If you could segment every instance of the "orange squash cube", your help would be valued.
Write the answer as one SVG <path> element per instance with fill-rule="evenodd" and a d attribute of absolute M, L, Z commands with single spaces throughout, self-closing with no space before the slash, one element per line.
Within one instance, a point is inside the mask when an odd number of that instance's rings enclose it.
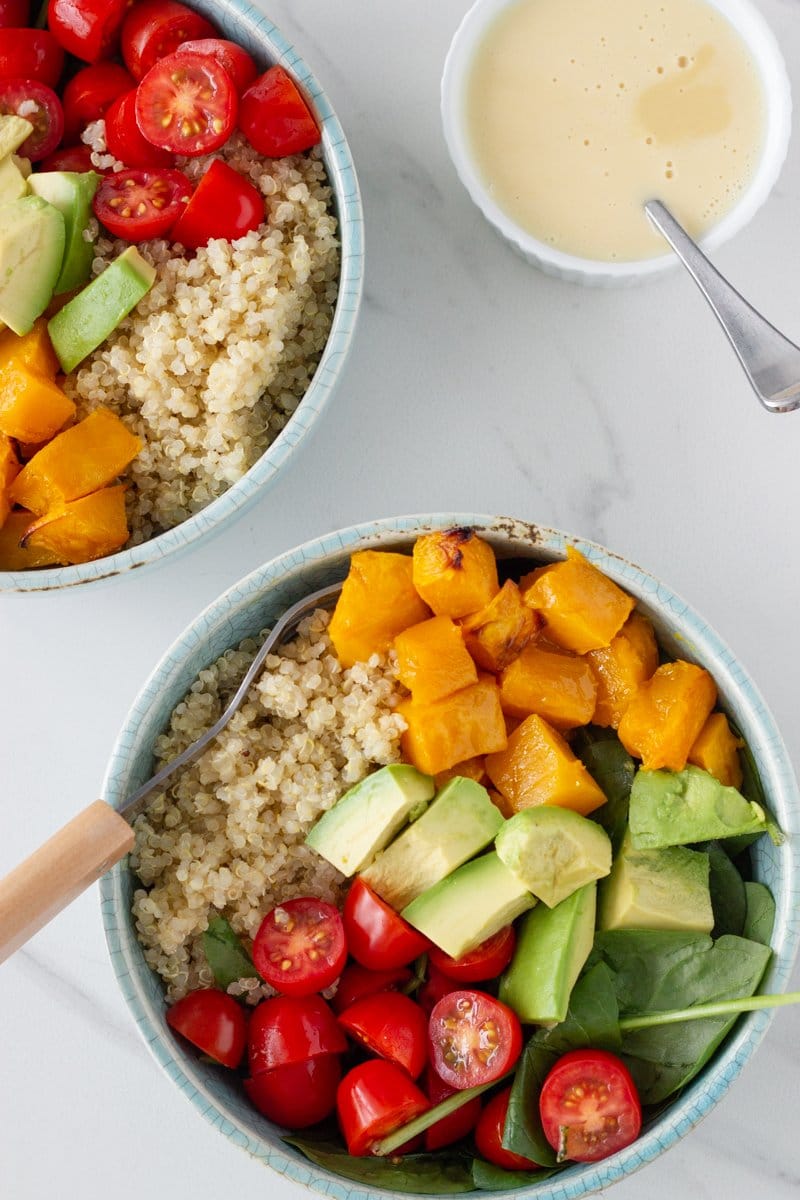
<path fill-rule="evenodd" d="M 688 762 L 699 767 L 712 775 L 724 785 L 740 789 L 743 781 L 743 772 L 738 750 L 746 744 L 734 734 L 725 715 L 720 712 L 712 712 L 689 751 Z"/>
<path fill-rule="evenodd" d="M 0 335 L 0 367 L 14 363 L 21 363 L 31 371 L 53 381 L 61 368 L 53 348 L 47 328 L 47 318 L 43 316 L 38 319 L 27 334 L 19 336 L 9 329 L 4 329 Z"/>
<path fill-rule="evenodd" d="M 486 770 L 490 779 L 515 813 L 526 807 L 542 805 L 566 807 L 586 816 L 606 802 L 606 797 L 582 763 L 575 757 L 562 735 L 536 714 L 525 719 L 510 737 L 506 750 L 486 757 Z"/>
<path fill-rule="evenodd" d="M 9 494 L 10 487 L 20 470 L 20 466 L 12 441 L 0 432 L 0 527 L 1 529 L 10 512 L 12 506 Z"/>
<path fill-rule="evenodd" d="M 416 540 L 413 552 L 413 581 L 418 593 L 435 614 L 448 616 L 455 619 L 465 616 L 485 607 L 499 590 L 496 561 L 493 549 L 470 529 L 458 528 L 425 534 Z"/>
<path fill-rule="evenodd" d="M 543 618 L 524 603 L 517 584 L 509 579 L 486 606 L 462 620 L 461 625 L 466 645 L 475 662 L 486 670 L 498 673 L 510 664 L 533 638 L 544 623 Z"/>
<path fill-rule="evenodd" d="M 468 778 L 482 784 L 486 781 L 485 761 L 483 756 L 474 756 L 436 774 L 434 782 L 437 791 L 441 790 L 452 779 L 458 777 Z"/>
<path fill-rule="evenodd" d="M 11 511 L 0 530 L 0 571 L 21 571 L 33 568 L 59 565 L 59 557 L 43 546 L 22 547 L 21 543 L 33 519 L 30 513 L 19 511 Z"/>
<path fill-rule="evenodd" d="M 328 628 L 339 661 L 346 668 L 367 660 L 374 654 L 384 655 L 390 648 L 396 636 L 409 627 L 423 621 L 432 614 L 415 590 L 412 581 L 412 560 L 410 556 L 390 552 L 366 550 L 354 553 L 351 557 L 350 568 Z"/>
<path fill-rule="evenodd" d="M 69 397 L 49 379 L 33 371 L 22 362 L 12 362 L 0 369 L 0 431 L 11 437 L 26 442 L 43 442 L 55 435 L 75 414 L 75 405 Z"/>
<path fill-rule="evenodd" d="M 595 567 L 576 549 L 568 546 L 566 560 L 540 567 L 519 581 L 524 602 L 542 614 L 545 620 L 547 636 L 562 647 L 579 654 L 608 645 L 621 628 L 634 606 L 634 600 Z"/>
<path fill-rule="evenodd" d="M 588 652 L 586 656 L 598 685 L 597 702 L 593 720 L 596 725 L 617 728 L 626 709 L 640 685 L 651 677 L 658 667 L 659 655 L 652 623 L 641 614 L 634 611 L 608 646 Z"/>
<path fill-rule="evenodd" d="M 23 536 L 22 545 L 29 550 L 43 549 L 56 556 L 58 562 L 68 564 L 87 562 L 109 554 L 123 546 L 129 537 L 124 500 L 125 485 L 119 485 L 96 492 L 71 502 L 31 523 Z"/>
<path fill-rule="evenodd" d="M 425 774 L 436 775 L 468 759 L 503 749 L 507 741 L 498 688 L 494 681 L 481 680 L 445 698 L 429 704 L 420 704 L 413 700 L 401 702 L 397 709 L 407 722 L 408 728 L 401 740 L 404 758 Z"/>
<path fill-rule="evenodd" d="M 641 760 L 645 769 L 666 769 L 678 772 L 685 766 L 691 749 L 716 703 L 717 693 L 713 678 L 702 668 L 682 660 L 661 665 L 647 682 L 641 684 L 619 723 L 618 735 L 628 752 Z"/>
<path fill-rule="evenodd" d="M 592 720 L 597 696 L 597 684 L 589 664 L 580 657 L 541 649 L 537 644 L 528 647 L 500 675 L 501 703 L 505 713 L 523 718 L 536 713 L 556 728 L 564 730 L 587 724 Z"/>
<path fill-rule="evenodd" d="M 411 691 L 413 698 L 421 703 L 428 703 L 440 699 L 477 681 L 478 675 L 475 664 L 466 647 L 459 627 L 449 617 L 437 616 L 410 627 L 396 636 L 394 644 L 398 661 L 398 677 L 401 683 Z"/>

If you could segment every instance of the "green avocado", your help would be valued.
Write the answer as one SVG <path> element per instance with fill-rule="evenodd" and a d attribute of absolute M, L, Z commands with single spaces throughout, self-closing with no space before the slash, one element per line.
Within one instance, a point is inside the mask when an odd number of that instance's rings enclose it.
<path fill-rule="evenodd" d="M 680 772 L 640 769 L 634 779 L 630 796 L 629 825 L 632 844 L 637 849 L 653 849 L 716 840 L 764 831 L 766 827 L 765 813 L 759 805 L 748 800 L 733 787 L 723 785 L 706 771 L 694 766 L 688 766 Z"/>
<path fill-rule="evenodd" d="M 25 176 L 18 164 L 24 160 L 17 159 L 13 154 L 0 159 L 0 204 L 4 204 L 20 198 L 28 194 L 28 187 Z"/>
<path fill-rule="evenodd" d="M 27 334 L 50 301 L 62 262 L 65 240 L 64 219 L 58 210 L 37 196 L 25 196 L 0 206 L 0 319 L 18 335 Z"/>
<path fill-rule="evenodd" d="M 28 181 L 31 192 L 42 197 L 62 213 L 65 224 L 65 248 L 61 271 L 54 290 L 58 294 L 82 287 L 89 279 L 94 252 L 94 240 L 86 236 L 92 212 L 91 204 L 101 176 L 92 171 L 82 173 L 53 171 L 33 174 Z"/>
<path fill-rule="evenodd" d="M 500 858 L 538 899 L 551 908 L 559 904 L 580 887 L 609 874 L 612 854 L 610 838 L 599 825 L 574 811 L 560 807 L 538 806 L 522 810 L 505 822 L 496 839 L 496 849 Z"/>
<path fill-rule="evenodd" d="M 631 836 L 627 835 L 614 861 L 611 873 L 601 886 L 599 925 L 600 930 L 629 929 L 674 930 L 710 933 L 714 924 L 709 882 L 710 867 L 708 854 L 681 847 L 668 847 L 656 850 L 638 850 L 633 846 Z"/>

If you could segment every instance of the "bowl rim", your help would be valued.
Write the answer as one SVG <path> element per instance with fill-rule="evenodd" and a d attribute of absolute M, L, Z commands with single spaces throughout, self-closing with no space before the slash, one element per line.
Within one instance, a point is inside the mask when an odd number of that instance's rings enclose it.
<path fill-rule="evenodd" d="M 104 778 L 103 793 L 112 805 L 120 800 L 134 760 L 136 732 L 169 680 L 193 650 L 216 630 L 227 627 L 230 617 L 332 556 L 357 549 L 382 548 L 429 530 L 468 525 L 491 538 L 527 541 L 532 552 L 563 559 L 568 544 L 577 548 L 645 605 L 650 604 L 673 624 L 692 657 L 711 663 L 721 692 L 735 693 L 741 723 L 759 731 L 759 743 L 770 755 L 760 771 L 771 807 L 785 827 L 800 826 L 800 792 L 785 745 L 756 685 L 713 628 L 677 594 L 638 565 L 590 540 L 513 518 L 470 514 L 441 513 L 387 518 L 359 524 L 316 538 L 263 564 L 230 588 L 203 610 L 165 653 L 139 692 L 117 738 Z M 311 1162 L 284 1144 L 269 1124 L 262 1133 L 246 1132 L 188 1055 L 181 1061 L 137 975 L 150 972 L 134 959 L 139 951 L 122 893 L 123 865 L 119 864 L 100 880 L 101 907 L 107 945 L 120 989 L 152 1055 L 198 1111 L 236 1144 L 286 1177 L 339 1200 L 366 1200 L 377 1195 L 401 1199 L 407 1195 L 384 1188 L 364 1188 Z M 706 1068 L 638 1141 L 606 1162 L 571 1168 L 558 1177 L 513 1192 L 525 1200 L 573 1200 L 611 1185 L 656 1158 L 708 1114 L 735 1080 L 765 1034 L 774 1013 L 762 1010 L 742 1017 Z M 786 866 L 776 919 L 769 987 L 782 991 L 789 980 L 800 942 L 800 844 L 789 837 L 779 851 Z M 482 1194 L 508 1197 L 508 1191 Z"/>
<path fill-rule="evenodd" d="M 203 538 L 214 535 L 251 507 L 311 430 L 333 394 L 353 340 L 364 284 L 364 222 L 362 202 L 353 157 L 342 127 L 323 87 L 298 53 L 264 12 L 243 0 L 226 0 L 225 8 L 232 11 L 233 19 L 251 30 L 272 61 L 283 66 L 301 86 L 321 126 L 323 156 L 337 214 L 340 249 L 339 288 L 329 335 L 310 383 L 286 425 L 246 474 L 207 506 L 178 525 L 142 543 L 88 563 L 24 571 L 0 571 L 0 593 L 46 592 L 117 578 L 141 567 L 156 565 L 187 550 Z"/>

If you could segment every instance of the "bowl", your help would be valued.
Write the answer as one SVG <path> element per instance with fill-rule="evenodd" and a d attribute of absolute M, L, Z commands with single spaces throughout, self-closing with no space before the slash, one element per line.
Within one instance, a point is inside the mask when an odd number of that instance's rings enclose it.
<path fill-rule="evenodd" d="M 335 390 L 352 341 L 362 294 L 364 265 L 363 212 L 354 163 L 342 127 L 324 90 L 303 60 L 264 13 L 244 0 L 191 0 L 191 5 L 215 24 L 223 37 L 239 42 L 255 59 L 261 70 L 279 62 L 301 86 L 322 130 L 322 153 L 333 196 L 333 208 L 338 221 L 341 259 L 338 296 L 328 339 L 310 385 L 284 429 L 245 475 L 209 505 L 179 525 L 143 543 L 85 564 L 19 572 L 0 572 L 0 593 L 50 591 L 115 578 L 132 570 L 160 563 L 215 535 L 233 519 L 243 514 L 267 489 L 311 431 Z"/>
<path fill-rule="evenodd" d="M 791 835 L 800 832 L 800 793 L 780 735 L 758 691 L 731 651 L 692 608 L 646 571 L 592 542 L 512 519 L 461 513 L 383 519 L 327 535 L 291 551 L 255 570 L 202 612 L 165 655 L 140 692 L 118 738 L 106 773 L 103 795 L 117 806 L 153 772 L 152 744 L 199 672 L 231 646 L 264 628 L 289 605 L 318 588 L 345 578 L 351 552 L 371 548 L 410 550 L 416 536 L 431 529 L 471 525 L 493 545 L 499 557 L 530 558 L 532 565 L 564 556 L 567 543 L 574 546 L 634 596 L 653 621 L 662 644 L 673 655 L 691 658 L 712 670 L 722 702 L 748 740 L 771 812 L 790 835 L 779 848 L 763 837 L 755 852 L 755 875 L 773 890 L 777 907 L 773 959 L 763 990 L 783 990 L 789 978 L 800 938 L 796 915 L 800 902 L 800 840 Z M 252 1108 L 222 1069 L 204 1065 L 174 1039 L 165 1022 L 162 983 L 146 964 L 130 918 L 134 879 L 126 862 L 115 867 L 101 882 L 102 913 L 109 950 L 119 985 L 146 1044 L 165 1073 L 200 1113 L 235 1144 L 289 1178 L 339 1200 L 367 1196 L 351 1182 L 314 1165 L 281 1141 L 280 1132 Z M 707 1067 L 629 1148 L 603 1163 L 571 1167 L 555 1179 L 512 1194 L 538 1200 L 571 1200 L 608 1186 L 649 1162 L 691 1130 L 724 1095 L 765 1034 L 771 1014 L 759 1011 L 741 1019 Z M 385 1188 L 370 1189 L 370 1194 L 401 1195 Z"/>
<path fill-rule="evenodd" d="M 670 252 L 648 259 L 626 262 L 597 261 L 567 254 L 539 240 L 515 223 L 495 202 L 481 178 L 472 156 L 463 118 L 465 86 L 473 56 L 489 25 L 515 0 L 476 0 L 456 31 L 446 59 L 441 86 L 441 111 L 446 143 L 459 178 L 486 219 L 522 257 L 545 272 L 568 281 L 597 286 L 627 285 L 657 276 L 676 265 L 679 260 Z M 751 0 L 706 0 L 739 32 L 750 51 L 762 81 L 766 111 L 766 130 L 762 155 L 751 182 L 733 208 L 702 237 L 700 245 L 711 252 L 746 226 L 767 198 L 779 176 L 786 157 L 791 130 L 792 98 L 786 67 L 775 36 Z"/>

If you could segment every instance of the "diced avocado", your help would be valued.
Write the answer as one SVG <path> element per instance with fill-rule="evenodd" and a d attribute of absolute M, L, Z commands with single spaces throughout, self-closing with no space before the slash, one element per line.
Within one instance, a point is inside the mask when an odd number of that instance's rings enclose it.
<path fill-rule="evenodd" d="M 495 852 L 491 852 L 465 864 L 421 895 L 402 911 L 403 918 L 452 958 L 461 957 L 535 905 L 536 900 L 518 879 L 501 861 Z"/>
<path fill-rule="evenodd" d="M 521 924 L 513 959 L 500 981 L 499 998 L 516 1012 L 522 1022 L 549 1025 L 563 1021 L 566 1016 L 573 987 L 592 949 L 595 929 L 597 883 L 593 881 L 575 891 L 552 909 L 541 905 L 527 915 Z"/>
<path fill-rule="evenodd" d="M 395 909 L 400 910 L 486 847 L 494 838 L 503 823 L 503 817 L 491 800 L 486 789 L 473 780 L 463 777 L 455 777 L 447 783 L 424 814 L 383 851 L 362 875 L 365 882 Z"/>
<path fill-rule="evenodd" d="M 434 796 L 435 786 L 432 778 L 405 764 L 397 764 L 384 767 L 368 776 L 346 792 L 330 810 L 321 817 L 306 837 L 306 843 L 346 876 L 351 876 L 367 867 L 376 854 L 386 846 L 420 805 L 425 805 Z"/>
<path fill-rule="evenodd" d="M 26 140 L 34 131 L 34 127 L 31 122 L 14 114 L 1 114 L 0 119 L 0 159 L 13 154 Z"/>
<path fill-rule="evenodd" d="M 588 883 L 608 875 L 611 869 L 611 843 L 609 837 L 599 825 L 574 811 L 560 807 L 539 806 L 524 809 L 505 822 L 496 839 L 496 849 L 499 857 L 520 879 L 533 894 L 551 908 Z"/>
<path fill-rule="evenodd" d="M 601 930 L 627 929 L 674 930 L 710 933 L 714 925 L 714 920 L 709 887 L 709 859 L 707 854 L 681 847 L 670 847 L 657 850 L 636 850 L 627 835 L 615 860 L 610 875 L 601 886 L 599 924 Z"/>
<path fill-rule="evenodd" d="M 49 303 L 60 271 L 65 241 L 64 221 L 60 212 L 38 196 L 24 196 L 0 207 L 0 319 L 19 335 L 27 334 Z"/>
<path fill-rule="evenodd" d="M 630 798 L 629 823 L 632 845 L 638 849 L 653 849 L 723 839 L 740 835 L 763 832 L 766 827 L 765 813 L 759 805 L 748 800 L 733 787 L 723 785 L 706 771 L 694 766 L 688 766 L 680 772 L 640 769 L 634 780 Z"/>
<path fill-rule="evenodd" d="M 134 246 L 130 246 L 59 311 L 48 323 L 50 337 L 63 371 L 69 373 L 107 338 L 149 290 L 156 277 L 156 269 L 143 258 Z"/>
<path fill-rule="evenodd" d="M 28 192 L 28 187 L 25 176 L 17 164 L 18 160 L 12 154 L 0 160 L 0 204 L 5 204 L 25 196 Z"/>
<path fill-rule="evenodd" d="M 53 171 L 36 173 L 30 177 L 29 184 L 31 192 L 42 197 L 62 213 L 65 223 L 65 248 L 61 271 L 55 287 L 56 294 L 81 288 L 89 279 L 94 251 L 94 241 L 85 237 L 91 216 L 91 205 L 100 177 L 92 171 L 82 173 Z"/>

